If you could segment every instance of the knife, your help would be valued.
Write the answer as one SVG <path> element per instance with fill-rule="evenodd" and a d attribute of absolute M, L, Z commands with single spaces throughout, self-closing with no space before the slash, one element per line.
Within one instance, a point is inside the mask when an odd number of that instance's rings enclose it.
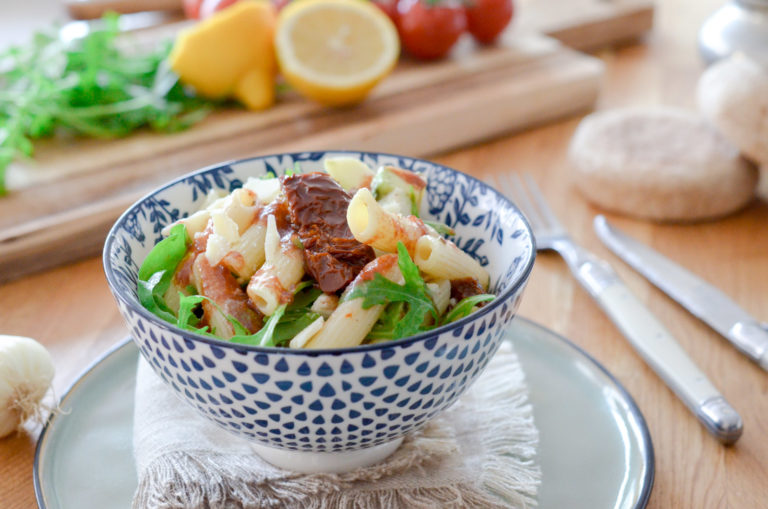
<path fill-rule="evenodd" d="M 640 242 L 627 235 L 608 223 L 604 216 L 599 215 L 594 218 L 594 228 L 598 236 L 608 248 L 646 278 L 697 317 L 726 338 L 739 350 L 768 372 L 768 330 L 730 298 L 717 288 Z"/>

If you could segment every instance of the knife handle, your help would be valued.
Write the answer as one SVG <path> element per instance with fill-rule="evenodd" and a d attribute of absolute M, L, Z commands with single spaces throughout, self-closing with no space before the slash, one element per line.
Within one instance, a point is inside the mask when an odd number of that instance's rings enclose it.
<path fill-rule="evenodd" d="M 643 304 L 632 293 L 608 264 L 593 257 L 584 258 L 575 271 L 576 277 L 595 299 L 644 360 L 683 402 L 712 435 L 725 444 L 732 444 L 742 435 L 743 426 L 741 418 L 692 360 L 669 332 Z"/>
<path fill-rule="evenodd" d="M 753 322 L 737 322 L 726 332 L 726 336 L 736 348 L 745 354 L 753 360 L 763 369 L 768 371 L 768 333 L 759 323 Z"/>

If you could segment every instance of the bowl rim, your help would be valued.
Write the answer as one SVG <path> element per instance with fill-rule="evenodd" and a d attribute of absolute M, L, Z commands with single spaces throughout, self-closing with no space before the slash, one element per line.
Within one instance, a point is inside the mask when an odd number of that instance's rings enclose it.
<path fill-rule="evenodd" d="M 537 253 L 535 238 L 529 222 L 518 206 L 492 186 L 470 175 L 440 163 L 421 158 L 383 152 L 327 149 L 329 150 L 272 153 L 224 161 L 203 167 L 175 178 L 145 194 L 128 207 L 115 221 L 108 232 L 102 255 L 103 267 L 108 285 L 114 296 L 141 316 L 160 328 L 188 339 L 202 342 L 217 347 L 232 348 L 246 352 L 265 353 L 278 353 L 311 357 L 380 350 L 392 347 L 408 347 L 414 343 L 424 341 L 459 329 L 496 309 L 512 297 L 529 279 Z M 456 321 L 416 335 L 384 342 L 340 348 L 308 349 L 301 348 L 271 347 L 233 343 L 223 339 L 213 338 L 180 328 L 159 318 L 141 305 L 122 293 L 114 278 L 110 254 L 113 245 L 117 238 L 116 230 L 123 225 L 127 216 L 141 203 L 148 198 L 176 185 L 182 180 L 223 167 L 271 157 L 280 157 L 289 156 L 295 159 L 309 153 L 352 154 L 362 156 L 387 156 L 419 161 L 444 168 L 456 172 L 490 190 L 499 198 L 507 202 L 519 216 L 531 242 L 531 249 L 519 278 L 492 301 L 475 312 Z"/>

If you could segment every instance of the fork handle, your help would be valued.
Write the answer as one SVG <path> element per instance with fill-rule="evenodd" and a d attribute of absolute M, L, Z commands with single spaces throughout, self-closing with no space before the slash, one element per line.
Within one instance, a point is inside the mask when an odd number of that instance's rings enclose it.
<path fill-rule="evenodd" d="M 741 418 L 692 360 L 669 332 L 647 308 L 635 296 L 607 263 L 592 257 L 588 257 L 572 268 L 577 278 L 594 298 L 645 361 L 683 402 L 712 435 L 725 444 L 732 444 L 742 435 L 743 426 Z"/>

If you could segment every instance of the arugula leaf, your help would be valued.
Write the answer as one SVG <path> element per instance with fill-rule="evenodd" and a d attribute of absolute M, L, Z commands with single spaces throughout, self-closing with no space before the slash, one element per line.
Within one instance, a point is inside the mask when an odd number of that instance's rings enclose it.
<path fill-rule="evenodd" d="M 280 321 L 276 326 L 273 336 L 273 340 L 276 345 L 279 345 L 290 340 L 297 334 L 316 320 L 320 315 L 314 312 L 309 309 L 313 302 L 323 293 L 320 289 L 313 286 L 313 281 L 303 281 L 298 285 L 294 291 L 294 300 L 288 305 L 284 314 Z"/>
<path fill-rule="evenodd" d="M 302 308 L 308 308 L 323 292 L 318 288 L 314 287 L 312 281 L 304 281 L 298 285 L 294 291 L 294 298 L 287 308 L 287 313 Z"/>
<path fill-rule="evenodd" d="M 199 320 L 194 311 L 206 297 L 199 295 L 186 295 L 179 291 L 179 310 L 176 325 L 183 329 L 199 332 L 201 330 L 196 327 L 199 322 Z"/>
<path fill-rule="evenodd" d="M 425 224 L 431 227 L 439 234 L 443 236 L 455 236 L 455 230 L 447 225 L 441 222 L 432 221 L 428 220 L 422 220 Z"/>
<path fill-rule="evenodd" d="M 322 292 L 313 286 L 313 281 L 305 281 L 296 286 L 295 292 L 296 296 L 291 304 L 279 306 L 259 331 L 252 334 L 234 317 L 226 313 L 210 298 L 200 295 L 184 295 L 180 293 L 180 307 L 178 316 L 175 320 L 176 325 L 183 329 L 188 330 L 221 340 L 219 336 L 197 327 L 199 321 L 194 312 L 195 308 L 202 302 L 206 300 L 212 303 L 232 325 L 235 333 L 229 340 L 236 343 L 266 346 L 277 346 L 291 339 L 302 330 L 316 320 L 320 315 L 310 311 L 309 307 Z"/>
<path fill-rule="evenodd" d="M 37 33 L 29 44 L 0 52 L 0 162 L 0 195 L 5 194 L 5 168 L 16 158 L 31 157 L 33 152 L 32 140 L 52 136 L 59 130 L 101 138 L 121 137 L 144 126 L 163 132 L 172 132 L 187 128 L 207 115 L 215 103 L 197 97 L 179 83 L 178 78 L 165 62 L 171 48 L 170 41 L 156 48 L 139 51 L 134 48 L 124 50 L 118 40 L 118 15 L 108 14 L 102 19 L 103 23 L 81 38 L 66 43 L 52 30 L 48 33 Z"/>
<path fill-rule="evenodd" d="M 387 340 L 395 339 L 395 327 L 402 317 L 405 310 L 405 302 L 395 302 L 388 305 L 366 337 L 368 339 L 372 341 Z"/>
<path fill-rule="evenodd" d="M 138 280 L 137 295 L 142 306 L 160 318 L 171 323 L 175 322 L 176 318 L 171 310 L 167 306 L 161 297 L 165 294 L 156 290 L 167 271 L 162 270 L 157 272 L 150 277 L 147 281 Z M 155 296 L 159 293 L 159 298 Z"/>
<path fill-rule="evenodd" d="M 409 185 L 408 197 L 411 203 L 411 215 L 416 216 L 414 217 L 419 217 L 419 209 L 417 195 L 415 189 L 413 185 Z"/>
<path fill-rule="evenodd" d="M 168 289 L 177 266 L 185 256 L 190 241 L 185 226 L 180 223 L 171 228 L 169 236 L 154 246 L 143 262 L 138 273 L 138 280 L 137 295 L 141 304 L 146 308 L 164 320 L 175 323 L 177 318 L 164 302 L 164 294 Z"/>
<path fill-rule="evenodd" d="M 269 317 L 261 329 L 257 332 L 251 335 L 243 334 L 237 334 L 229 339 L 231 342 L 250 345 L 257 345 L 267 347 L 276 346 L 277 344 L 274 339 L 275 328 L 285 312 L 287 306 L 283 304 L 276 308 L 275 312 Z M 236 322 L 238 320 L 231 318 Z"/>
<path fill-rule="evenodd" d="M 288 319 L 284 316 L 282 321 L 276 325 L 273 335 L 273 341 L 275 345 L 279 345 L 285 342 L 289 341 L 305 328 L 311 324 L 321 316 L 318 313 L 307 311 L 296 318 Z"/>
<path fill-rule="evenodd" d="M 278 178 L 277 175 L 274 170 L 270 169 L 264 174 L 257 178 L 263 180 L 272 180 Z"/>
<path fill-rule="evenodd" d="M 292 168 L 287 169 L 284 174 L 286 177 L 290 177 L 297 174 L 301 174 L 302 170 L 299 161 L 295 162 L 294 167 Z"/>
<path fill-rule="evenodd" d="M 251 336 L 251 332 L 238 320 L 233 316 L 224 312 L 218 305 L 219 310 L 233 327 L 234 333 L 234 337 L 241 337 Z"/>
<path fill-rule="evenodd" d="M 191 295 L 185 295 L 179 291 L 179 311 L 175 323 L 180 328 L 217 339 L 222 339 L 221 337 L 209 331 L 207 326 L 202 328 L 198 327 L 199 321 L 195 311 L 203 301 L 208 301 L 218 310 L 233 327 L 236 336 L 242 337 L 251 335 L 249 331 L 235 318 L 227 313 L 213 300 L 205 296 L 197 294 Z"/>
<path fill-rule="evenodd" d="M 496 298 L 496 295 L 492 294 L 480 294 L 466 297 L 457 303 L 450 312 L 446 314 L 442 321 L 441 325 L 447 324 L 469 315 L 473 312 L 475 306 L 481 303 L 490 301 Z"/>
<path fill-rule="evenodd" d="M 412 260 L 403 243 L 398 242 L 398 263 L 405 282 L 401 285 L 384 278 L 381 274 L 375 273 L 373 279 L 360 284 L 348 295 L 346 299 L 363 298 L 362 308 L 367 309 L 375 305 L 384 305 L 395 302 L 403 302 L 407 304 L 408 309 L 404 316 L 395 324 L 393 331 L 393 340 L 413 335 L 428 329 L 423 325 L 425 318 L 429 312 L 437 322 L 439 316 L 429 295 L 424 281 L 419 272 L 418 268 Z"/>

